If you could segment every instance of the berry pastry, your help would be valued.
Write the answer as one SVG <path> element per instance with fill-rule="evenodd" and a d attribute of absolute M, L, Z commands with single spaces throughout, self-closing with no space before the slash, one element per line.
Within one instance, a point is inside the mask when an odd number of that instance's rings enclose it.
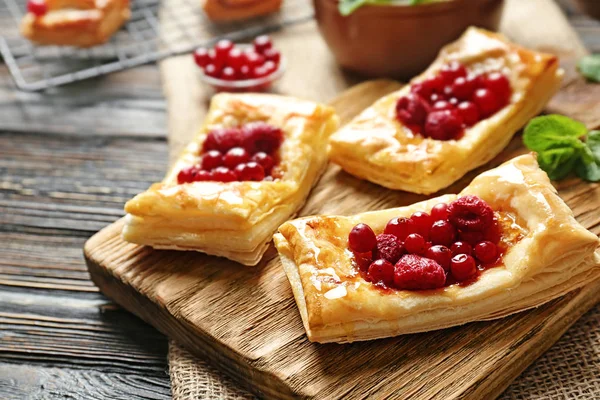
<path fill-rule="evenodd" d="M 571 211 L 558 195 L 532 155 L 523 155 L 480 175 L 458 195 L 446 195 L 409 206 L 348 216 L 313 216 L 286 222 L 275 236 L 275 243 L 290 283 L 309 339 L 318 342 L 350 342 L 439 329 L 475 321 L 499 318 L 540 305 L 600 277 L 599 239 L 576 221 Z"/>
<path fill-rule="evenodd" d="M 246 265 L 257 265 L 266 250 L 277 227 L 295 214 L 303 203 L 327 164 L 326 145 L 328 137 L 338 126 L 338 118 L 331 107 L 289 97 L 257 94 L 221 94 L 214 96 L 204 125 L 195 140 L 190 143 L 163 181 L 154 185 L 128 202 L 125 207 L 127 214 L 123 237 L 127 241 L 162 249 L 193 250 L 227 258 Z"/>
<path fill-rule="evenodd" d="M 559 68 L 557 57 L 528 50 L 508 42 L 503 36 L 471 27 L 459 40 L 443 48 L 436 61 L 422 74 L 401 90 L 383 97 L 332 136 L 330 142 L 330 159 L 352 174 L 389 188 L 427 194 L 435 192 L 452 184 L 469 171 L 491 160 L 508 144 L 514 133 L 541 110 L 559 87 L 563 73 Z"/>
<path fill-rule="evenodd" d="M 29 0 L 27 6 L 28 12 L 24 17 L 21 23 L 21 32 L 23 36 L 32 41 L 44 45 L 61 45 L 81 47 L 90 47 L 104 43 L 130 18 L 129 0 Z"/>

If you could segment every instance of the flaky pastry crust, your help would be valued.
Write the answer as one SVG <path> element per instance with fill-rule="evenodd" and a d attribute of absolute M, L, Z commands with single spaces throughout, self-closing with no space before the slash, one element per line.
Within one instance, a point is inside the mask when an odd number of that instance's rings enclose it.
<path fill-rule="evenodd" d="M 491 160 L 507 145 L 512 137 L 526 122 L 539 113 L 559 88 L 563 73 L 559 68 L 557 56 L 531 51 L 511 43 L 504 36 L 475 28 L 469 28 L 459 40 L 443 48 L 435 62 L 422 74 L 411 81 L 416 83 L 436 75 L 443 65 L 456 60 L 476 72 L 501 70 L 509 79 L 513 92 L 510 102 L 507 106 L 492 116 L 467 129 L 463 137 L 457 140 L 441 141 L 415 135 L 395 118 L 395 107 L 397 100 L 410 92 L 409 86 L 383 97 L 332 136 L 329 153 L 330 159 L 351 174 L 389 188 L 424 194 L 434 193 L 450 185 L 469 171 Z"/>
<path fill-rule="evenodd" d="M 130 17 L 129 0 L 45 0 L 49 10 L 44 16 L 37 16 L 29 12 L 23 18 L 21 25 L 21 32 L 23 36 L 34 42 L 45 45 L 61 45 L 81 47 L 92 47 L 106 42 Z"/>
<path fill-rule="evenodd" d="M 576 221 L 571 210 L 561 199 L 532 155 L 525 154 L 479 176 L 458 195 L 446 195 L 409 206 L 348 216 L 317 216 L 302 218 L 283 224 L 275 236 L 275 242 L 291 286 L 309 339 L 318 342 L 350 342 L 439 329 L 480 320 L 494 319 L 540 305 L 600 277 L 600 256 L 597 251 L 599 239 Z M 361 222 L 370 225 L 376 233 L 381 232 L 392 217 L 408 217 L 416 211 L 429 211 L 438 202 L 449 202 L 465 194 L 478 195 L 494 208 L 511 214 L 522 233 L 522 238 L 507 250 L 503 257 L 503 265 L 485 270 L 476 281 L 466 286 L 454 285 L 431 291 L 381 290 L 363 279 L 353 265 L 351 253 L 347 249 L 347 235 L 354 225 Z"/>
<path fill-rule="evenodd" d="M 126 203 L 125 210 L 128 214 L 123 232 L 124 240 L 163 249 L 194 250 L 228 258 L 246 265 L 255 265 L 260 261 L 276 228 L 294 215 L 303 204 L 311 189 L 322 173 L 327 163 L 326 148 L 328 136 L 338 128 L 339 121 L 332 108 L 312 102 L 282 96 L 262 94 L 219 94 L 214 96 L 204 124 L 194 141 L 190 143 L 162 182 L 154 184 L 146 191 Z M 250 182 L 198 182 L 177 185 L 177 174 L 184 167 L 196 164 L 200 159 L 199 154 L 207 134 L 211 129 L 241 125 L 253 121 L 264 121 L 283 130 L 284 140 L 280 150 L 282 177 L 274 181 Z"/>

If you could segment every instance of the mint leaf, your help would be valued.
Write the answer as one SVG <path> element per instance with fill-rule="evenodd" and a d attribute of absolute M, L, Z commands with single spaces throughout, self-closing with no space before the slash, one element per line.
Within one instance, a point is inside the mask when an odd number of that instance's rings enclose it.
<path fill-rule="evenodd" d="M 578 64 L 578 68 L 581 74 L 586 78 L 591 81 L 600 82 L 600 54 L 594 54 L 585 56 L 579 60 Z"/>
<path fill-rule="evenodd" d="M 339 2 L 338 9 L 341 15 L 346 16 L 350 15 L 353 12 L 358 8 L 365 4 L 369 2 L 369 0 L 340 0 Z"/>
<path fill-rule="evenodd" d="M 586 143 L 597 163 L 600 163 L 600 131 L 596 130 L 589 132 L 587 138 Z"/>
<path fill-rule="evenodd" d="M 580 160 L 577 164 L 575 170 L 577 175 L 581 178 L 588 181 L 596 182 L 600 182 L 600 166 L 597 162 L 593 162 L 587 165 Z"/>
<path fill-rule="evenodd" d="M 587 133 L 587 129 L 585 125 L 579 122 L 565 116 L 555 114 L 551 115 L 537 117 L 531 120 L 525 128 L 523 139 L 526 147 L 539 153 L 549 149 L 565 147 L 575 147 L 582 149 L 584 144 L 578 139 Z"/>
<path fill-rule="evenodd" d="M 567 176 L 572 170 L 579 158 L 579 152 L 573 148 L 560 148 L 556 149 L 551 149 L 538 153 L 538 161 L 541 167 L 548 175 L 551 180 L 559 180 Z"/>

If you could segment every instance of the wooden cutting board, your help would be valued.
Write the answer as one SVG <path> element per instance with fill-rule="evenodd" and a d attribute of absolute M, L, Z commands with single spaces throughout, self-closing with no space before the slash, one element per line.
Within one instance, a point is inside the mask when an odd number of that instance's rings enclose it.
<path fill-rule="evenodd" d="M 527 366 L 553 344 L 574 321 L 600 300 L 600 280 L 537 309 L 492 322 L 481 322 L 439 331 L 346 345 L 309 343 L 306 338 L 289 285 L 272 247 L 256 268 L 243 267 L 232 262 L 191 252 L 158 251 L 124 242 L 120 238 L 121 220 L 100 231 L 87 242 L 84 251 L 92 279 L 105 294 L 202 358 L 208 360 L 254 393 L 268 397 L 360 398 L 375 397 L 430 399 L 473 398 L 495 398 Z M 546 0 L 508 1 L 503 30 L 516 40 L 533 47 L 556 51 L 564 57 L 568 75 L 564 88 L 549 106 L 551 110 L 578 117 L 591 127 L 599 125 L 598 86 L 587 85 L 574 74 L 573 60 L 585 51 L 554 4 Z M 343 173 L 331 165 L 310 197 L 300 215 L 320 213 L 347 214 L 408 204 L 422 200 L 423 196 L 387 190 Z M 200 89 L 193 84 L 193 66 L 188 58 L 168 60 L 162 69 L 167 78 L 166 92 L 171 112 L 170 128 L 173 147 L 178 147 L 192 136 L 203 109 L 204 98 Z M 600 215 L 596 212 L 600 201 L 600 186 L 571 178 L 557 184 L 561 196 L 574 211 L 578 220 L 596 234 L 600 233 Z M 398 88 L 400 84 L 390 81 L 375 81 L 359 85 L 341 94 L 332 101 L 343 121 L 347 121 L 377 98 Z M 472 172 L 444 192 L 457 192 L 479 173 L 524 152 L 520 137 L 516 137 L 502 154 L 487 165 Z M 295 41 L 289 45 L 296 50 L 303 45 Z"/>

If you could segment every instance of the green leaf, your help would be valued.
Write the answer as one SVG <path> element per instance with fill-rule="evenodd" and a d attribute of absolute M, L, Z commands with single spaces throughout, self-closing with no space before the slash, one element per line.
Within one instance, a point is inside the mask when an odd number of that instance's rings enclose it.
<path fill-rule="evenodd" d="M 573 148 L 559 148 L 557 149 L 551 149 L 538 153 L 538 161 L 541 167 L 548 175 L 553 180 L 559 180 L 567 176 L 572 170 L 579 157 L 579 152 Z"/>
<path fill-rule="evenodd" d="M 593 54 L 591 55 L 585 56 L 579 60 L 578 67 L 581 74 L 589 80 L 596 82 L 600 82 L 600 54 Z"/>
<path fill-rule="evenodd" d="M 587 129 L 584 124 L 562 115 L 553 114 L 551 115 L 537 117 L 531 120 L 525 128 L 523 139 L 526 147 L 533 151 L 540 152 L 551 149 L 566 147 L 574 147 L 579 149 L 583 149 L 583 143 L 578 139 L 587 133 Z"/>
<path fill-rule="evenodd" d="M 580 160 L 576 165 L 575 170 L 577 175 L 581 178 L 588 181 L 596 182 L 600 182 L 600 166 L 597 161 L 586 165 L 585 163 Z"/>
<path fill-rule="evenodd" d="M 340 0 L 339 3 L 338 8 L 341 15 L 346 16 L 350 15 L 353 12 L 358 8 L 365 4 L 369 2 L 369 0 Z"/>
<path fill-rule="evenodd" d="M 587 138 L 586 143 L 596 161 L 596 162 L 600 163 L 600 131 L 596 130 L 589 132 Z"/>

